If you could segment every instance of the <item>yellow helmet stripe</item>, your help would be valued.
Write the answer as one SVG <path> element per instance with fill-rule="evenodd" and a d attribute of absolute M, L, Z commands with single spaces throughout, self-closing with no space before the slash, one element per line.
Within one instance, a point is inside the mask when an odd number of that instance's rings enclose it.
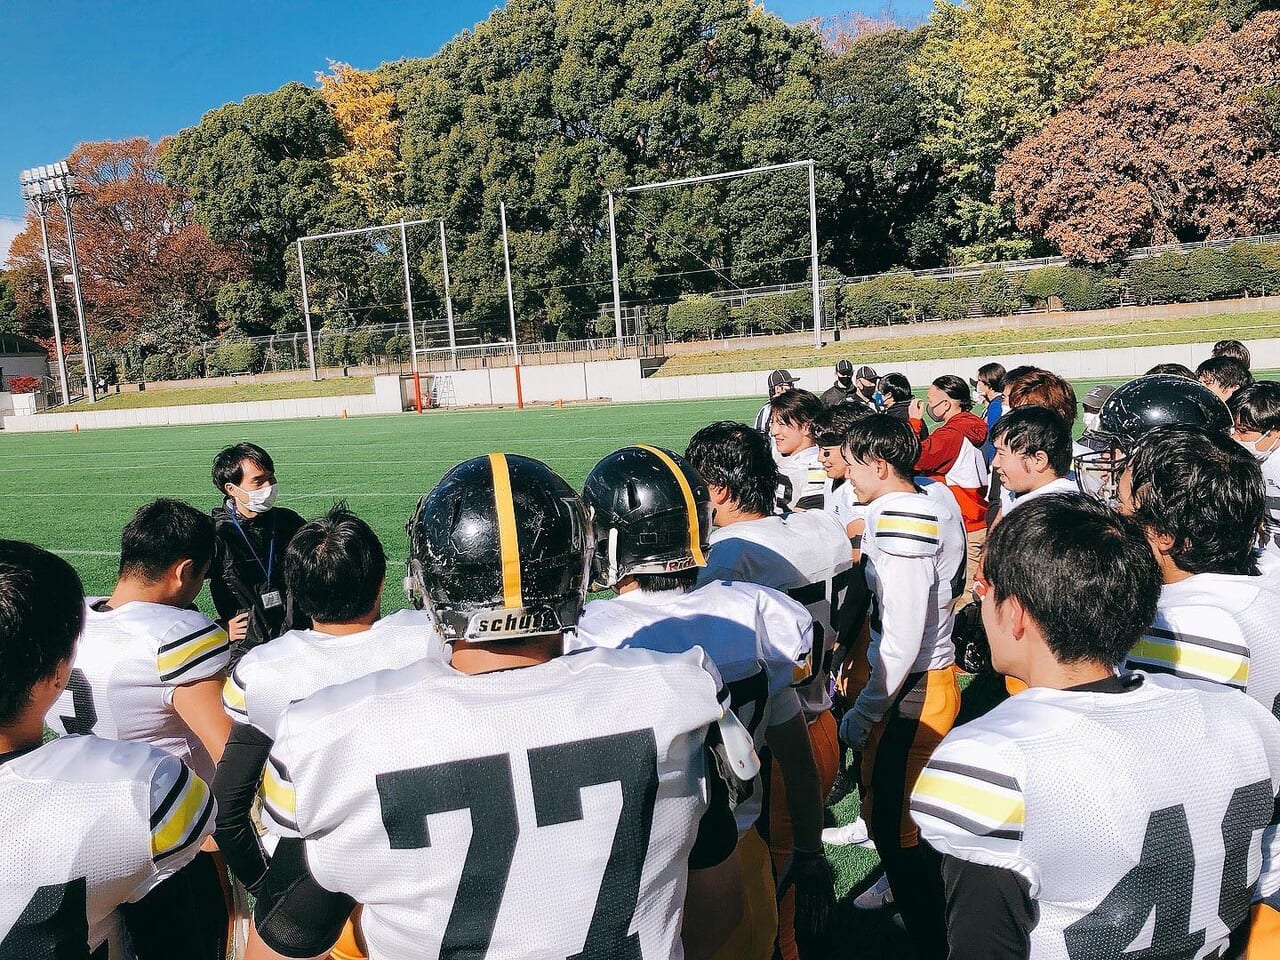
<path fill-rule="evenodd" d="M 519 546 L 509 468 L 505 454 L 492 452 L 489 456 L 493 480 L 503 578 L 504 606 L 511 608 L 523 607 Z"/>
<path fill-rule="evenodd" d="M 637 444 L 638 448 L 648 451 L 662 461 L 672 472 L 684 497 L 688 520 L 691 553 L 697 566 L 706 566 L 706 559 L 701 547 L 698 524 L 698 511 L 692 490 L 683 472 L 673 460 L 661 449 L 646 444 Z"/>

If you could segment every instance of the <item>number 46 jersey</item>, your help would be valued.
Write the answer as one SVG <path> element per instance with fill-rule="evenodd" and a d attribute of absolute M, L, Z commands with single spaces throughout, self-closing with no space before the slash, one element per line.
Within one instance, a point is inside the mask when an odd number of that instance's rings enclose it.
<path fill-rule="evenodd" d="M 1280 787 L 1280 725 L 1260 705 L 1233 689 L 1196 681 L 1138 673 L 1107 682 L 1121 687 L 1113 692 L 1031 688 L 948 735 L 921 773 L 910 801 L 913 815 L 927 841 L 944 856 L 1013 872 L 1019 878 L 1033 926 L 997 940 L 1024 940 L 1030 960 L 1194 960 L 1241 955 L 1235 942 L 1248 922 L 1251 905 L 1280 893 L 1280 837 L 1277 833 L 1277 792 Z M 990 926 L 973 932 L 989 946 L 994 936 Z"/>
<path fill-rule="evenodd" d="M 718 676 L 700 649 L 677 655 L 646 651 L 589 649 L 526 668 L 469 676 L 430 660 L 332 687 L 285 710 L 263 782 L 264 820 L 274 834 L 303 837 L 309 870 L 317 884 L 363 904 L 362 927 L 372 960 L 468 957 L 496 960 L 579 956 L 601 960 L 675 960 L 681 956 L 680 929 L 688 860 L 709 795 L 703 745 L 710 725 L 721 717 Z"/>

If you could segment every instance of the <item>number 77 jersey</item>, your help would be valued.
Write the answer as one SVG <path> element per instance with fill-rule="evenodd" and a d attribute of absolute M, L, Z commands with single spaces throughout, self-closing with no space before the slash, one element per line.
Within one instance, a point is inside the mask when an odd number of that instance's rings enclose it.
<path fill-rule="evenodd" d="M 527 668 L 470 676 L 428 661 L 325 690 L 285 711 L 263 783 L 264 819 L 272 833 L 303 838 L 309 870 L 318 884 L 363 903 L 362 926 L 371 959 L 579 957 L 583 960 L 664 960 L 681 957 L 680 930 L 688 860 L 709 793 L 703 741 L 720 714 L 717 676 L 700 649 L 677 655 L 638 650 L 590 649 Z"/>

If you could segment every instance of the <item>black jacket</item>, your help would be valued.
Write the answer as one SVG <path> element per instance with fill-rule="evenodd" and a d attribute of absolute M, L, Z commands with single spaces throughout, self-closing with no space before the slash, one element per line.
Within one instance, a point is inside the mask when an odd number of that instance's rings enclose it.
<path fill-rule="evenodd" d="M 226 504 L 212 510 L 217 532 L 217 552 L 209 573 L 210 592 L 219 617 L 224 623 L 246 609 L 252 611 L 247 636 L 232 651 L 233 665 L 248 650 L 293 629 L 310 627 L 310 620 L 293 610 L 292 600 L 285 589 L 283 572 L 285 551 L 290 541 L 305 522 L 301 516 L 286 508 L 277 507 L 252 518 L 238 517 L 234 519 Z M 262 595 L 272 590 L 279 591 L 283 604 L 269 609 L 263 606 Z M 269 580 L 264 570 L 271 556 Z"/>
<path fill-rule="evenodd" d="M 833 407 L 848 402 L 865 403 L 864 399 L 858 392 L 856 387 L 852 382 L 847 388 L 843 387 L 837 382 L 821 394 L 820 400 L 824 407 Z"/>

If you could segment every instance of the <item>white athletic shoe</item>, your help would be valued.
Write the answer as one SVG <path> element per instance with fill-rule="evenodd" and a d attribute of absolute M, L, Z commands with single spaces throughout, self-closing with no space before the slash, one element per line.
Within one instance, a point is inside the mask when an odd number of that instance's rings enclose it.
<path fill-rule="evenodd" d="M 868 830 L 864 821 L 859 817 L 844 826 L 822 829 L 821 838 L 824 843 L 834 846 L 871 846 Z"/>
<path fill-rule="evenodd" d="M 877 910 L 892 907 L 894 900 L 893 895 L 886 875 L 882 875 L 873 885 L 854 899 L 854 906 L 859 909 L 866 910 Z"/>

